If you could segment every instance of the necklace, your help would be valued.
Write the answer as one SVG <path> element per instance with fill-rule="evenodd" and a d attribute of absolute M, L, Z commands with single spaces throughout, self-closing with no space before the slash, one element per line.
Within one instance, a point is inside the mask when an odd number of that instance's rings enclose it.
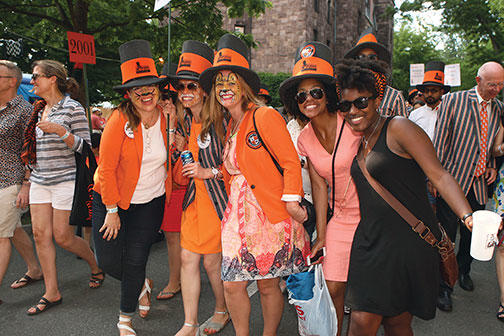
<path fill-rule="evenodd" d="M 142 123 L 144 126 L 146 130 L 147 130 L 152 127 L 155 122 L 154 120 L 158 121 L 157 120 L 157 118 L 158 114 L 154 112 L 148 118 L 148 120 L 142 121 Z"/>
<path fill-rule="evenodd" d="M 362 138 L 362 142 L 365 144 L 364 149 L 367 149 L 370 138 L 371 139 L 375 132 L 377 128 L 380 123 L 381 119 L 381 117 L 379 116 L 376 122 L 370 135 L 369 136 L 367 140 L 363 134 Z"/>
<path fill-rule="evenodd" d="M 236 136 L 238 129 L 243 119 L 245 114 L 243 113 L 239 120 L 234 124 L 231 132 L 230 139 Z"/>

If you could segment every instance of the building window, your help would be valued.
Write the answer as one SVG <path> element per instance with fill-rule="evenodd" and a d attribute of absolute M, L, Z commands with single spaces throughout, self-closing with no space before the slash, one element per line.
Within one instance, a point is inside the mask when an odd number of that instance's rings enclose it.
<path fill-rule="evenodd" d="M 315 12 L 317 12 L 318 14 L 319 10 L 319 0 L 314 0 L 314 8 Z"/>
<path fill-rule="evenodd" d="M 331 22 L 331 0 L 327 0 L 327 23 L 330 24 Z"/>
<path fill-rule="evenodd" d="M 245 34 L 245 25 L 241 24 L 235 24 L 234 27 L 234 31 L 237 32 L 242 33 L 240 34 Z"/>
<path fill-rule="evenodd" d="M 317 29 L 313 29 L 313 37 L 314 41 L 318 41 L 318 31 Z"/>

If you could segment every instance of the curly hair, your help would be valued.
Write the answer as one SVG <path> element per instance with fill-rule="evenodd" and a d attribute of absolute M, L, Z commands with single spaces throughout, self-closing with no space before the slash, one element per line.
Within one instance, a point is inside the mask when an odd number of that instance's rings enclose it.
<path fill-rule="evenodd" d="M 298 85 L 294 85 L 286 91 L 285 97 L 287 97 L 287 101 L 283 103 L 287 112 L 296 119 L 306 123 L 311 120 L 303 114 L 300 110 L 297 101 L 294 99 L 297 93 L 298 87 L 301 82 L 299 82 Z M 317 80 L 322 87 L 326 96 L 327 104 L 327 108 L 330 113 L 336 113 L 339 100 L 336 92 L 336 88 L 334 84 L 328 84 L 322 81 Z"/>
<path fill-rule="evenodd" d="M 368 91 L 375 97 L 379 97 L 383 95 L 383 92 L 387 83 L 386 70 L 380 63 L 382 62 L 355 60 L 342 60 L 335 68 L 336 80 L 335 80 L 337 88 L 341 91 L 345 89 L 356 89 L 359 91 Z"/>

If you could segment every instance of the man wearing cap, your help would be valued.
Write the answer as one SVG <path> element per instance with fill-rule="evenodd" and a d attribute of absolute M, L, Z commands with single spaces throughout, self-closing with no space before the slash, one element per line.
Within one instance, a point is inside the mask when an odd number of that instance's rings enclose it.
<path fill-rule="evenodd" d="M 374 35 L 372 27 L 370 27 L 363 32 L 356 45 L 345 54 L 344 58 L 367 59 L 374 61 L 380 61 L 384 62 L 390 67 L 391 55 L 385 46 L 377 42 L 376 36 Z M 382 102 L 379 108 L 380 115 L 391 115 L 408 116 L 408 112 L 404 98 L 399 90 L 393 88 L 387 85 L 384 94 Z"/>
<path fill-rule="evenodd" d="M 412 111 L 408 118 L 421 127 L 427 134 L 431 140 L 433 140 L 435 127 L 437 118 L 437 113 L 442 96 L 450 91 L 450 87 L 444 84 L 444 70 L 445 64 L 440 61 L 432 61 L 427 63 L 423 83 L 416 86 L 416 89 L 423 95 L 426 105 Z"/>
<path fill-rule="evenodd" d="M 408 96 L 406 104 L 407 106 L 408 113 L 411 113 L 415 108 L 415 104 L 421 101 L 423 106 L 425 104 L 425 100 L 422 93 L 415 87 L 416 88 L 411 88 L 408 92 Z"/>
<path fill-rule="evenodd" d="M 496 177 L 495 161 L 491 156 L 491 148 L 500 125 L 500 117 L 504 111 L 504 104 L 495 98 L 504 87 L 504 68 L 496 62 L 487 62 L 479 68 L 476 78 L 477 86 L 469 90 L 452 93 L 444 97 L 439 108 L 433 143 L 440 161 L 446 170 L 457 180 L 465 194 L 471 206 L 473 211 L 484 209 L 487 201 L 487 185 L 493 182 Z M 457 259 L 459 266 L 459 284 L 464 290 L 471 291 L 475 288 L 469 275 L 472 258 L 469 253 L 471 238 L 471 231 L 460 223 L 460 219 L 451 211 L 446 203 L 442 198 L 437 198 L 437 216 L 451 240 L 455 241 L 457 229 L 460 224 L 460 241 Z M 453 289 L 443 283 L 440 287 L 438 302 L 438 308 L 445 311 L 452 311 L 451 293 Z M 469 213 L 463 216 L 468 217 L 473 214 Z"/>
<path fill-rule="evenodd" d="M 2 214 L 0 221 L 0 284 L 7 269 L 11 254 L 11 240 L 27 265 L 29 270 L 25 275 L 11 285 L 12 288 L 20 288 L 41 279 L 42 273 L 36 259 L 31 240 L 21 226 L 21 208 L 27 207 L 28 203 L 30 185 L 28 178 L 30 173 L 25 167 L 21 160 L 21 150 L 23 143 L 25 129 L 33 108 L 24 98 L 16 93 L 22 78 L 21 70 L 12 62 L 0 59 L 0 155 L 1 159 L 0 166 L 0 210 Z"/>
<path fill-rule="evenodd" d="M 102 113 L 99 107 L 94 107 L 90 110 L 92 111 L 91 119 L 92 129 L 95 130 L 102 131 L 105 125 L 106 120 L 102 117 Z"/>

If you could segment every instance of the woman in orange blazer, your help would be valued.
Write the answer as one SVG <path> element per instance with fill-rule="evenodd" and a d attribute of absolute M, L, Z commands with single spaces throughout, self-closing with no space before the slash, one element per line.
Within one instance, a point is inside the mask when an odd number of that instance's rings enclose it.
<path fill-rule="evenodd" d="M 209 110 L 219 114 L 223 107 L 229 111 L 232 119 L 228 127 L 228 138 L 224 154 L 224 165 L 231 178 L 228 205 L 222 221 L 222 253 L 223 257 L 221 275 L 224 282 L 225 298 L 237 336 L 249 335 L 250 302 L 246 288 L 248 280 L 257 280 L 263 311 L 264 326 L 263 335 L 275 335 L 282 315 L 284 300 L 279 287 L 279 281 L 281 277 L 304 270 L 306 257 L 310 252 L 309 238 L 301 223 L 306 219 L 306 210 L 299 205 L 303 194 L 300 161 L 281 114 L 271 108 L 261 107 L 255 95 L 259 89 L 259 77 L 249 69 L 246 45 L 235 36 L 226 33 L 219 41 L 213 67 L 202 73 L 200 83 L 209 95 Z M 276 168 L 268 151 L 275 157 L 283 174 Z"/>
<path fill-rule="evenodd" d="M 101 140 L 99 166 L 95 175 L 95 182 L 93 204 L 93 231 L 98 263 L 106 273 L 121 281 L 121 297 L 119 321 L 117 325 L 121 335 L 130 335 L 135 334 L 130 321 L 138 303 L 141 317 L 146 317 L 150 308 L 152 281 L 144 278 L 150 248 L 161 225 L 164 209 L 165 199 L 170 197 L 171 189 L 171 174 L 167 151 L 166 119 L 158 103 L 160 96 L 160 87 L 165 85 L 166 79 L 158 77 L 154 62 L 151 56 L 149 42 L 142 40 L 134 40 L 119 46 L 123 84 L 113 88 L 128 97 L 112 114 L 108 121 Z"/>

